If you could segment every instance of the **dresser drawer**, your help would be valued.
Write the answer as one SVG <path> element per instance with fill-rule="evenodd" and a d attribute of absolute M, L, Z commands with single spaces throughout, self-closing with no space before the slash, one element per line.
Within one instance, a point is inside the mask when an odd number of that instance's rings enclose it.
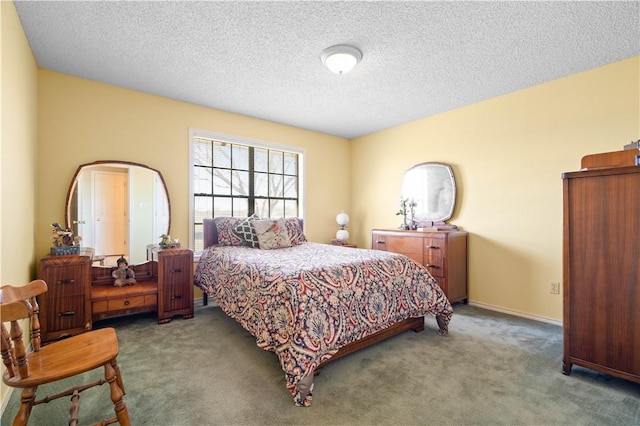
<path fill-rule="evenodd" d="M 424 254 L 424 264 L 433 277 L 444 277 L 444 241 L 439 238 L 424 238 L 425 249 Z"/>
<path fill-rule="evenodd" d="M 47 304 L 41 304 L 41 315 L 44 319 L 43 328 L 47 332 L 51 332 L 68 329 L 72 329 L 84 326 L 85 321 L 84 308 L 84 296 L 73 296 L 71 297 L 64 297 L 53 300 L 48 300 Z"/>
<path fill-rule="evenodd" d="M 382 232 L 372 231 L 372 248 L 374 249 L 387 251 L 405 254 L 409 253 L 415 255 L 422 255 L 423 250 L 422 246 L 423 242 L 422 238 L 418 236 L 414 238 L 405 237 Z"/>
<path fill-rule="evenodd" d="M 149 295 L 140 295 L 136 296 L 97 301 L 92 303 L 92 310 L 94 314 L 115 311 L 124 310 L 144 306 L 149 307 L 157 304 L 157 294 L 151 294 Z"/>
<path fill-rule="evenodd" d="M 85 290 L 87 270 L 85 265 L 54 266 L 45 268 L 41 277 L 47 284 L 47 291 L 43 296 L 49 300 L 75 296 L 82 296 Z"/>

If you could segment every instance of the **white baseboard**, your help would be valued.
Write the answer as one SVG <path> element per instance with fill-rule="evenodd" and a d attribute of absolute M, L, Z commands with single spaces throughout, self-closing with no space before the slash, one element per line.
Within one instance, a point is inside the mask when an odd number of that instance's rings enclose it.
<path fill-rule="evenodd" d="M 0 412 L 0 417 L 4 417 L 5 411 L 11 396 L 14 389 L 13 387 L 5 386 L 9 389 L 7 393 L 2 401 Z"/>
<path fill-rule="evenodd" d="M 473 301 L 469 300 L 468 304 L 474 306 L 485 309 L 499 312 L 507 314 L 521 317 L 537 321 L 551 324 L 556 325 L 562 327 L 562 321 L 542 316 L 536 315 L 514 310 L 504 308 L 488 304 Z"/>

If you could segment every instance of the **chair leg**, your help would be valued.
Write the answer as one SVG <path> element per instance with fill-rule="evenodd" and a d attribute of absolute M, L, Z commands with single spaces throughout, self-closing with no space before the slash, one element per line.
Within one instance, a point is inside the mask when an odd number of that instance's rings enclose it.
<path fill-rule="evenodd" d="M 116 378 L 118 385 L 121 389 L 126 396 L 126 390 L 124 386 L 123 381 L 119 367 L 117 363 L 116 357 L 111 360 L 111 364 L 114 369 L 116 374 Z"/>
<path fill-rule="evenodd" d="M 21 395 L 21 404 L 18 412 L 16 415 L 12 424 L 14 426 L 26 426 L 28 422 L 30 415 L 32 409 L 35 401 L 35 396 L 37 387 L 29 387 L 23 389 Z"/>
<path fill-rule="evenodd" d="M 110 385 L 111 395 L 111 399 L 114 404 L 114 408 L 117 419 L 121 426 L 130 426 L 131 424 L 128 411 L 126 404 L 123 400 L 124 393 L 118 382 L 116 370 L 114 368 L 111 361 L 104 364 L 105 372 L 105 378 Z"/>
<path fill-rule="evenodd" d="M 69 412 L 70 410 L 70 420 L 68 424 L 68 426 L 77 426 L 78 424 L 79 416 L 78 418 L 79 408 L 79 391 L 75 390 L 72 395 L 71 399 L 72 403 Z"/>

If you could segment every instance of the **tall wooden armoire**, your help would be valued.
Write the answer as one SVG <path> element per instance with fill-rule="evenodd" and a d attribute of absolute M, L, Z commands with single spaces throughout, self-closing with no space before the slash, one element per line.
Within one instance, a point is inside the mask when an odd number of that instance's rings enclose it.
<path fill-rule="evenodd" d="M 574 364 L 625 379 L 640 383 L 640 166 L 620 166 L 616 167 L 599 167 L 563 174 L 563 198 L 564 202 L 563 227 L 563 317 L 564 339 L 563 373 L 569 375 Z"/>

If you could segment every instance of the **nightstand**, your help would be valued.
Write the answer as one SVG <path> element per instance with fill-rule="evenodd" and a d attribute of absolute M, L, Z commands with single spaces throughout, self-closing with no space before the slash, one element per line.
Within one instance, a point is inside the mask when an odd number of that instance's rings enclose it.
<path fill-rule="evenodd" d="M 345 241 L 334 239 L 331 241 L 331 245 L 342 246 L 342 247 L 357 248 L 357 245 L 355 244 L 351 244 Z"/>

